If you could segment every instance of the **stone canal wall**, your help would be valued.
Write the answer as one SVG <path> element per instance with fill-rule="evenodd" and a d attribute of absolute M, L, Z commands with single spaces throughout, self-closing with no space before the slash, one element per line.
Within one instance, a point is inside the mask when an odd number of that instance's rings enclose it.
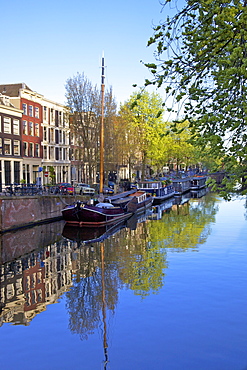
<path fill-rule="evenodd" d="M 22 197 L 18 196 L 14 197 L 0 197 L 0 233 L 11 230 L 39 223 L 50 221 L 62 218 L 61 210 L 68 204 L 72 204 L 75 200 L 75 197 L 70 195 L 66 196 L 60 196 L 50 195 L 48 196 L 42 196 Z M 77 196 L 76 199 L 81 198 Z"/>

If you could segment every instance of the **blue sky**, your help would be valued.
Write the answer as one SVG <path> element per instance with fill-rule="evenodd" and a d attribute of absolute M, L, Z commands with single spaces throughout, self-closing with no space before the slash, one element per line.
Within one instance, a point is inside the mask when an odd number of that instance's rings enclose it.
<path fill-rule="evenodd" d="M 74 76 L 77 72 L 84 73 L 92 83 L 100 85 L 100 58 L 104 51 L 106 70 L 106 87 L 112 86 L 114 94 L 118 103 L 126 101 L 135 90 L 132 86 L 135 83 L 140 86 L 144 83 L 145 78 L 149 78 L 149 72 L 139 61 L 153 62 L 153 47 L 146 48 L 148 39 L 153 33 L 152 26 L 166 17 L 158 0 L 57 0 L 27 1 L 14 0 L 1 2 L 1 47 L 0 70 L 0 84 L 25 82 L 33 90 L 56 102 L 65 103 L 65 84 L 67 79 Z"/>

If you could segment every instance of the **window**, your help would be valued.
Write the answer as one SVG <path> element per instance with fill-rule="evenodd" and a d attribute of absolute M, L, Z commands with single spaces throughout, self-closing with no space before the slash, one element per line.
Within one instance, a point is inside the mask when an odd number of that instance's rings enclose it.
<path fill-rule="evenodd" d="M 59 115 L 59 125 L 63 124 L 62 123 L 62 113 L 60 110 Z"/>
<path fill-rule="evenodd" d="M 33 154 L 33 147 L 34 149 L 33 143 L 29 143 L 29 156 L 32 157 L 33 157 L 34 152 Z"/>
<path fill-rule="evenodd" d="M 24 156 L 28 156 L 28 143 L 26 142 L 23 143 Z"/>
<path fill-rule="evenodd" d="M 32 117 L 33 117 L 33 106 L 31 105 L 29 105 L 29 116 Z"/>
<path fill-rule="evenodd" d="M 47 108 L 45 105 L 43 108 L 43 117 L 44 121 L 47 121 Z"/>
<path fill-rule="evenodd" d="M 33 122 L 29 122 L 29 135 L 34 136 L 34 126 Z"/>
<path fill-rule="evenodd" d="M 23 111 L 23 115 L 27 115 L 27 104 L 23 103 L 22 106 Z"/>
<path fill-rule="evenodd" d="M 65 147 L 63 150 L 63 159 L 66 160 L 67 160 L 67 151 Z"/>
<path fill-rule="evenodd" d="M 14 155 L 19 156 L 20 154 L 20 141 L 18 140 L 14 140 Z"/>
<path fill-rule="evenodd" d="M 39 123 L 35 123 L 35 136 L 39 136 Z"/>
<path fill-rule="evenodd" d="M 4 133 L 9 133 L 10 135 L 11 131 L 11 119 L 8 117 L 4 117 Z"/>
<path fill-rule="evenodd" d="M 44 146 L 43 149 L 44 159 L 48 159 L 47 156 L 47 146 Z"/>
<path fill-rule="evenodd" d="M 24 120 L 22 122 L 22 133 L 26 135 L 28 134 L 27 126 L 27 122 L 28 121 Z"/>
<path fill-rule="evenodd" d="M 6 155 L 10 155 L 12 154 L 11 147 L 11 140 L 9 139 L 4 139 L 4 154 Z"/>
<path fill-rule="evenodd" d="M 2 140 L 2 138 L 0 138 L 0 155 L 4 154 L 3 153 Z"/>
<path fill-rule="evenodd" d="M 54 129 L 51 128 L 50 131 L 50 141 L 53 142 L 54 142 Z"/>
<path fill-rule="evenodd" d="M 51 122 L 54 122 L 54 111 L 51 107 L 50 112 L 50 118 Z"/>
<path fill-rule="evenodd" d="M 54 159 L 54 147 L 49 147 L 50 153 L 49 157 L 50 155 L 50 159 Z"/>
<path fill-rule="evenodd" d="M 35 107 L 35 118 L 39 118 L 39 107 Z"/>
<path fill-rule="evenodd" d="M 19 135 L 20 133 L 20 129 L 19 120 L 15 119 L 13 121 L 13 134 L 15 135 Z"/>
<path fill-rule="evenodd" d="M 39 157 L 39 144 L 35 144 L 35 157 Z"/>
<path fill-rule="evenodd" d="M 2 117 L 0 115 L 0 133 L 2 130 L 1 119 Z"/>
<path fill-rule="evenodd" d="M 47 129 L 45 126 L 43 129 L 43 140 L 46 141 L 47 141 Z"/>

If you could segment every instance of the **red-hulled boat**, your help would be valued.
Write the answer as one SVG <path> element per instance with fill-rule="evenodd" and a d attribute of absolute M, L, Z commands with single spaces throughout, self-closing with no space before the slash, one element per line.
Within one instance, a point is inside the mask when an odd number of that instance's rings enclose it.
<path fill-rule="evenodd" d="M 131 216 L 133 212 L 128 211 L 126 208 L 116 207 L 109 203 L 99 203 L 95 205 L 89 205 L 78 202 L 72 205 L 68 206 L 62 210 L 62 214 L 65 221 L 71 225 L 82 226 L 101 226 L 114 223 L 121 220 L 124 220 Z"/>

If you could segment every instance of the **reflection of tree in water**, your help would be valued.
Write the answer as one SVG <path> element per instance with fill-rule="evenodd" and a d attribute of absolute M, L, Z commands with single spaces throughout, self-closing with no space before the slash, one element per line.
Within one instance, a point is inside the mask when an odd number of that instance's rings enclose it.
<path fill-rule="evenodd" d="M 118 300 L 118 289 L 124 285 L 133 290 L 134 294 L 144 297 L 152 293 L 157 293 L 164 283 L 165 270 L 168 266 L 167 259 L 167 248 L 177 251 L 195 250 L 198 245 L 204 243 L 210 232 L 210 224 L 214 222 L 217 209 L 215 205 L 216 199 L 213 194 L 182 206 L 175 207 L 160 220 L 148 221 L 137 224 L 136 229 L 124 228 L 102 243 L 104 247 L 104 263 L 103 268 L 100 247 L 100 243 L 95 243 L 93 248 L 82 246 L 79 250 L 79 266 L 74 285 L 67 294 L 67 305 L 70 316 L 69 326 L 72 332 L 80 335 L 83 340 L 102 324 L 102 312 L 106 308 L 113 313 Z M 102 298 L 104 293 L 105 307 Z M 104 292 L 102 290 L 104 285 Z"/>
<path fill-rule="evenodd" d="M 150 236 L 152 241 L 158 243 L 161 248 L 170 248 L 174 251 L 185 251 L 189 249 L 197 250 L 197 246 L 204 243 L 210 233 L 210 229 L 211 223 L 215 221 L 215 215 L 218 209 L 215 205 L 216 198 L 212 193 L 202 199 L 194 201 L 192 200 L 182 206 L 174 205 L 169 213 L 164 214 L 161 220 L 154 222 L 150 225 Z"/>
<path fill-rule="evenodd" d="M 79 250 L 79 269 L 77 272 L 77 276 L 73 283 L 73 287 L 66 293 L 67 301 L 67 308 L 70 316 L 69 323 L 69 327 L 72 332 L 80 335 L 81 339 L 87 339 L 88 335 L 93 333 L 95 329 L 99 327 L 102 323 L 102 312 L 107 308 L 113 311 L 117 303 L 118 296 L 117 273 L 117 269 L 116 265 L 105 262 L 103 267 L 104 269 L 104 274 L 102 274 L 102 268 L 100 250 L 100 246 L 97 242 L 93 248 L 82 246 Z M 104 292 L 102 292 L 102 287 L 104 287 Z M 104 293 L 105 300 L 102 299 Z M 107 307 L 103 307 L 105 303 Z"/>
<path fill-rule="evenodd" d="M 172 210 L 164 215 L 161 220 L 150 221 L 139 225 L 134 232 L 128 231 L 126 238 L 120 242 L 127 244 L 127 252 L 124 257 L 124 263 L 125 267 L 120 269 L 120 277 L 134 293 L 143 297 L 156 292 L 163 286 L 164 282 L 165 270 L 168 266 L 166 259 L 167 247 L 177 251 L 185 251 L 189 249 L 195 249 L 198 245 L 205 242 L 210 232 L 210 225 L 215 219 L 215 215 L 218 209 L 215 205 L 216 199 L 213 193 L 209 195 L 198 201 L 191 202 L 191 205 L 187 203 L 182 206 L 174 206 Z"/>
<path fill-rule="evenodd" d="M 118 259 L 119 271 L 119 275 L 121 279 L 129 288 L 133 290 L 135 294 L 144 297 L 159 290 L 163 286 L 164 269 L 167 268 L 166 257 L 165 251 L 161 251 L 158 245 L 154 243 L 150 240 L 149 226 L 149 222 L 148 222 L 138 224 L 136 230 L 129 230 L 127 229 L 125 237 L 120 240 L 121 244 L 121 250 L 123 254 Z"/>

